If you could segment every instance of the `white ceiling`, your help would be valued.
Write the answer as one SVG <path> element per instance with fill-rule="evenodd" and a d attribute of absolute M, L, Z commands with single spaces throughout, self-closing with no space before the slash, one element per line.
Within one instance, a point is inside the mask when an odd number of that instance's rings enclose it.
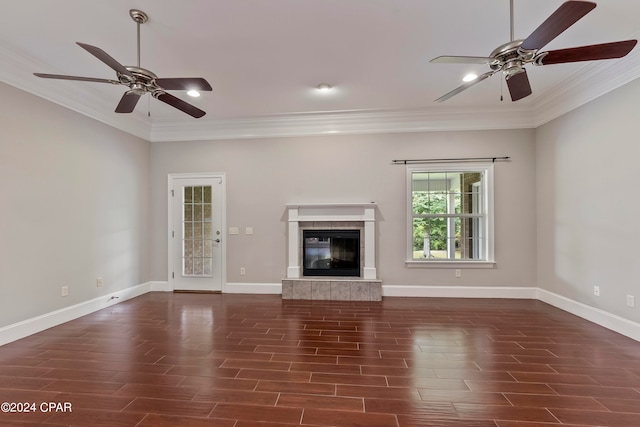
<path fill-rule="evenodd" d="M 625 59 L 527 68 L 534 95 L 512 104 L 502 77 L 498 74 L 443 103 L 433 104 L 433 100 L 462 84 L 461 77 L 472 70 L 479 74 L 489 70 L 486 65 L 430 64 L 429 60 L 440 55 L 488 56 L 495 47 L 509 41 L 509 0 L 120 0 L 98 1 L 74 0 L 26 0 L 7 3 L 0 15 L 0 80 L 151 141 L 427 130 L 535 127 L 640 76 L 640 47 L 636 47 Z M 202 119 L 195 119 L 156 100 L 142 98 L 132 115 L 112 112 L 126 88 L 107 84 L 39 79 L 32 72 L 75 75 L 114 79 L 115 72 L 74 43 L 81 42 L 99 47 L 124 65 L 136 65 L 136 25 L 128 14 L 132 7 L 148 13 L 149 21 L 141 26 L 141 65 L 161 77 L 205 77 L 215 89 L 195 100 L 178 91 L 171 93 L 208 112 Z M 640 35 L 640 0 L 600 0 L 598 7 L 543 49 L 548 50 L 636 38 Z M 515 0 L 515 38 L 525 38 L 562 4 L 563 0 Z M 329 94 L 320 94 L 313 88 L 323 82 L 335 86 Z"/>

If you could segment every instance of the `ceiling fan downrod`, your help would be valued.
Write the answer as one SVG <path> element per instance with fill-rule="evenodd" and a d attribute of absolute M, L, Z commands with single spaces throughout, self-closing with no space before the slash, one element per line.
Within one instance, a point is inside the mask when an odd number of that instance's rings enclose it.
<path fill-rule="evenodd" d="M 137 67 L 140 68 L 141 61 L 140 60 L 140 25 L 148 21 L 148 15 L 142 11 L 137 9 L 130 9 L 129 13 L 131 17 L 137 25 Z"/>
<path fill-rule="evenodd" d="M 515 37 L 514 36 L 514 0 L 510 0 L 510 41 L 514 41 Z"/>
<path fill-rule="evenodd" d="M 106 83 L 126 86 L 130 89 L 125 92 L 116 108 L 115 113 L 131 113 L 142 95 L 149 94 L 160 101 L 195 118 L 202 118 L 206 112 L 166 92 L 170 90 L 188 90 L 211 91 L 212 87 L 204 78 L 198 77 L 159 78 L 152 72 L 140 67 L 140 24 L 147 22 L 148 18 L 147 14 L 137 9 L 130 9 L 129 15 L 137 25 L 137 66 L 124 66 L 100 48 L 84 43 L 77 42 L 78 45 L 104 63 L 116 72 L 117 80 L 67 75 L 33 73 L 37 77 L 54 79 L 71 80 L 90 82 Z"/>

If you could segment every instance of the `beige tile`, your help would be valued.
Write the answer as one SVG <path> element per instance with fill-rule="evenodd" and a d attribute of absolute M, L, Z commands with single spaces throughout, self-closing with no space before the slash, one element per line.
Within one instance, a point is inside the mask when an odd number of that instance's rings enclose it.
<path fill-rule="evenodd" d="M 350 294 L 350 282 L 336 281 L 331 281 L 331 300 L 336 300 L 347 301 L 351 299 Z"/>
<path fill-rule="evenodd" d="M 311 300 L 331 300 L 331 283 L 326 281 L 314 281 L 311 285 Z"/>
<path fill-rule="evenodd" d="M 350 300 L 355 301 L 370 301 L 370 290 L 371 282 L 355 281 L 350 283 Z"/>
<path fill-rule="evenodd" d="M 292 281 L 290 280 L 282 280 L 282 299 L 292 299 L 293 297 L 293 288 Z"/>
<path fill-rule="evenodd" d="M 370 295 L 371 301 L 381 301 L 382 299 L 382 293 L 381 282 L 379 281 L 373 281 L 370 290 Z"/>
<path fill-rule="evenodd" d="M 299 281 L 293 281 L 293 299 L 300 299 L 311 300 L 311 281 L 306 281 L 301 280 Z"/>

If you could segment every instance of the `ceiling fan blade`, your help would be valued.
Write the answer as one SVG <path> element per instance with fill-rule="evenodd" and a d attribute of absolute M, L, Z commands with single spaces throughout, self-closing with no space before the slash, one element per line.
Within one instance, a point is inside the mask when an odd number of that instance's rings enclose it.
<path fill-rule="evenodd" d="M 189 90 L 208 91 L 212 91 L 211 85 L 203 78 L 158 78 L 154 81 L 162 88 L 166 90 Z"/>
<path fill-rule="evenodd" d="M 532 91 L 527 74 L 525 69 L 522 69 L 522 72 L 517 73 L 507 77 L 506 81 L 511 97 L 512 101 L 517 101 L 528 96 L 532 94 Z"/>
<path fill-rule="evenodd" d="M 439 56 L 429 61 L 432 63 L 440 63 L 463 64 L 489 64 L 495 61 L 495 59 L 490 57 L 461 56 Z"/>
<path fill-rule="evenodd" d="M 534 62 L 538 65 L 545 65 L 586 61 L 621 58 L 625 56 L 637 45 L 637 40 L 627 40 L 623 41 L 570 48 L 544 52 L 541 54 L 540 59 Z"/>
<path fill-rule="evenodd" d="M 125 92 L 116 108 L 115 113 L 132 113 L 141 95 L 136 93 L 132 91 Z"/>
<path fill-rule="evenodd" d="M 587 1 L 568 1 L 564 3 L 551 15 L 530 35 L 522 43 L 520 48 L 526 50 L 536 50 L 541 48 L 547 44 L 579 20 L 596 7 L 595 3 Z"/>
<path fill-rule="evenodd" d="M 63 75 L 50 74 L 38 73 L 32 73 L 36 76 L 42 78 L 56 79 L 69 80 L 81 81 L 94 82 L 107 83 L 116 84 L 120 84 L 120 81 L 106 79 L 86 77 L 75 76 Z"/>
<path fill-rule="evenodd" d="M 207 113 L 194 106 L 174 96 L 165 92 L 158 91 L 153 94 L 155 98 L 173 107 L 178 109 L 195 118 L 199 118 L 203 117 Z"/>
<path fill-rule="evenodd" d="M 441 102 L 445 101 L 467 89 L 484 80 L 490 77 L 498 71 L 491 71 L 481 75 L 473 81 L 466 83 L 451 91 L 439 98 L 433 101 L 436 102 Z"/>
<path fill-rule="evenodd" d="M 77 44 L 86 50 L 100 60 L 117 72 L 125 75 L 132 76 L 129 70 L 128 70 L 121 64 L 101 49 L 100 48 L 83 43 L 77 42 Z"/>

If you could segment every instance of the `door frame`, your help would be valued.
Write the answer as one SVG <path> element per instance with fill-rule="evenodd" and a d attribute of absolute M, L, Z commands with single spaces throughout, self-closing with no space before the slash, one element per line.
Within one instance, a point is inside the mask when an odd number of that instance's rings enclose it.
<path fill-rule="evenodd" d="M 176 241 L 173 237 L 174 206 L 173 202 L 174 192 L 175 180 L 180 179 L 221 179 L 221 185 L 220 199 L 221 223 L 220 261 L 221 267 L 220 275 L 221 285 L 221 292 L 225 292 L 227 279 L 226 274 L 226 176 L 224 172 L 212 172 L 210 173 L 168 173 L 168 179 L 167 203 L 168 215 L 167 233 L 168 253 L 167 273 L 169 289 L 174 291 L 175 285 L 174 274 L 176 266 L 174 266 L 174 253 Z"/>

